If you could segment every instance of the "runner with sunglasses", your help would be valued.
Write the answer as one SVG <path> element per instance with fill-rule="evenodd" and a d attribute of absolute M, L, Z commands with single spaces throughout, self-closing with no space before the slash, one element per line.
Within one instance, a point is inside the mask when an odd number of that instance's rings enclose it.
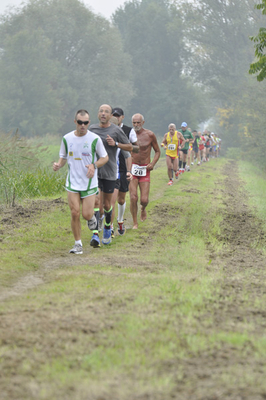
<path fill-rule="evenodd" d="M 90 224 L 96 227 L 97 223 L 94 213 L 95 196 L 98 191 L 98 181 L 97 170 L 108 162 L 108 156 L 102 141 L 99 136 L 87 129 L 90 121 L 89 114 L 86 110 L 78 110 L 75 117 L 76 130 L 65 135 L 62 140 L 59 155 L 59 161 L 53 164 L 53 170 L 57 171 L 67 163 L 68 165 L 68 172 L 65 187 L 67 191 L 69 205 L 71 213 L 71 226 L 75 242 L 74 246 L 69 253 L 82 254 L 83 250 L 81 238 L 80 207 L 80 203 L 82 206 L 82 215 L 85 220 L 90 221 Z"/>

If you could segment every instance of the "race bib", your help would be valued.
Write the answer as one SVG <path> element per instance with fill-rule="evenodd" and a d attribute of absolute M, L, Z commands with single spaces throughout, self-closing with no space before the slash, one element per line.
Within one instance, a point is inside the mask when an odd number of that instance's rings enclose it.
<path fill-rule="evenodd" d="M 141 166 L 134 164 L 132 164 L 132 175 L 141 177 L 146 176 L 147 169 L 146 166 Z"/>
<path fill-rule="evenodd" d="M 176 145 L 174 144 L 169 144 L 168 146 L 168 150 L 172 151 L 176 150 Z"/>

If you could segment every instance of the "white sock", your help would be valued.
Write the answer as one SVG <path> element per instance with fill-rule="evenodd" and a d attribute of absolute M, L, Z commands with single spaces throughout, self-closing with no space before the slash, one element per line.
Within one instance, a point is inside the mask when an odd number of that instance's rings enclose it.
<path fill-rule="evenodd" d="M 82 241 L 81 240 L 77 240 L 76 242 L 75 240 L 75 244 L 78 244 L 82 246 Z"/>
<path fill-rule="evenodd" d="M 126 202 L 122 205 L 118 204 L 118 222 L 123 222 L 123 219 L 126 206 Z"/>

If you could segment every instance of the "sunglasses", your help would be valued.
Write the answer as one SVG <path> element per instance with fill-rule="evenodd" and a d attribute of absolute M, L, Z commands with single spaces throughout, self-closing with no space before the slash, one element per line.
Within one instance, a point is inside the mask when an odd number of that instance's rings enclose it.
<path fill-rule="evenodd" d="M 84 125 L 82 124 L 87 125 L 89 124 L 89 121 L 85 121 L 77 120 L 77 123 L 80 125 Z"/>

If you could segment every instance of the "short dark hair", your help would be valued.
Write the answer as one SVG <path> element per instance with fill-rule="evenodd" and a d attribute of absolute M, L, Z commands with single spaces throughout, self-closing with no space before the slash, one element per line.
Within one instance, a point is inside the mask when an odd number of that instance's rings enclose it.
<path fill-rule="evenodd" d="M 89 112 L 88 111 L 84 109 L 81 109 L 77 111 L 75 115 L 75 122 L 77 119 L 77 115 L 79 114 L 83 116 L 87 114 L 89 117 Z"/>

